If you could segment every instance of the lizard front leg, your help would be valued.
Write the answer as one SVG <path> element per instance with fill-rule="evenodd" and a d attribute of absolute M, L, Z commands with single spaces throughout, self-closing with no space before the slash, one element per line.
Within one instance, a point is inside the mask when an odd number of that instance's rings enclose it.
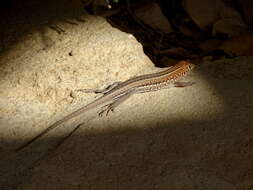
<path fill-rule="evenodd" d="M 122 82 L 119 81 L 117 81 L 109 85 L 103 89 L 78 89 L 78 91 L 81 91 L 87 93 L 92 93 L 101 94 L 99 93 L 105 94 L 109 92 L 111 90 L 117 86 Z"/>
<path fill-rule="evenodd" d="M 173 85 L 175 87 L 184 87 L 191 86 L 196 83 L 194 82 L 174 82 Z"/>

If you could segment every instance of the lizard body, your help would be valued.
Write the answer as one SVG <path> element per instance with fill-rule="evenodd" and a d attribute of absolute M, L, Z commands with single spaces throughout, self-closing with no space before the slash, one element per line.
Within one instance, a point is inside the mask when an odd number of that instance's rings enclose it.
<path fill-rule="evenodd" d="M 33 142 L 37 139 L 45 134 L 51 130 L 57 127 L 63 123 L 79 115 L 97 107 L 106 103 L 111 102 L 98 114 L 101 115 L 106 111 L 106 115 L 116 107 L 132 95 L 136 93 L 142 93 L 146 92 L 155 91 L 166 88 L 175 86 L 176 87 L 182 87 L 189 86 L 193 84 L 192 82 L 176 82 L 195 66 L 189 62 L 185 61 L 181 61 L 173 66 L 163 71 L 151 74 L 143 75 L 132 78 L 123 82 L 116 83 L 103 90 L 97 91 L 93 91 L 96 92 L 103 93 L 103 95 L 92 102 L 84 106 L 61 119 L 57 121 L 43 131 L 32 139 L 17 149 L 16 148 L 17 152 Z"/>

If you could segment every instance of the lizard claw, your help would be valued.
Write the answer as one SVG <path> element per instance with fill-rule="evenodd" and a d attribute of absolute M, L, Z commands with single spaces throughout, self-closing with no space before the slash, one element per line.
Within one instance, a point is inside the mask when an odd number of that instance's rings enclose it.
<path fill-rule="evenodd" d="M 97 114 L 101 117 L 105 114 L 107 116 L 108 116 L 110 112 L 114 112 L 114 109 L 112 105 L 110 104 L 108 105 L 106 105 L 102 107 L 102 110 Z"/>

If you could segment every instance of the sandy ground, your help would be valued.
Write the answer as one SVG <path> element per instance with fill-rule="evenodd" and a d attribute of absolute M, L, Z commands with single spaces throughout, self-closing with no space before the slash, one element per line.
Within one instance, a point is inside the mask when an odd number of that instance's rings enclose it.
<path fill-rule="evenodd" d="M 48 2 L 44 1 L 22 5 L 17 4 L 10 10 L 1 12 L 0 90 L 0 189 L 122 189 L 182 189 L 249 190 L 253 188 L 253 92 L 252 57 L 242 57 L 201 64 L 183 80 L 197 82 L 194 86 L 186 88 L 175 88 L 144 94 L 134 95 L 109 116 L 100 118 L 94 110 L 70 121 L 48 134 L 26 149 L 18 153 L 13 150 L 18 147 L 55 121 L 94 99 L 94 95 L 77 92 L 82 88 L 99 88 L 114 81 L 125 80 L 133 76 L 158 71 L 144 54 L 141 46 L 132 35 L 124 33 L 112 27 L 102 18 L 87 15 L 82 12 L 80 4 L 74 1 Z M 82 126 L 69 136 L 70 132 L 81 122 Z"/>

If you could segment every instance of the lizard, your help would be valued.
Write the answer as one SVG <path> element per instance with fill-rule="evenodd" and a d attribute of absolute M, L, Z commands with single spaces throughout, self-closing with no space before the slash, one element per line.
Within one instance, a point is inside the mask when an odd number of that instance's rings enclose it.
<path fill-rule="evenodd" d="M 90 110 L 103 105 L 106 104 L 99 113 L 99 116 L 102 116 L 105 112 L 107 116 L 109 112 L 113 112 L 115 108 L 127 99 L 134 94 L 155 91 L 166 88 L 175 87 L 182 87 L 191 86 L 195 82 L 179 82 L 178 80 L 182 77 L 186 75 L 195 65 L 187 61 L 180 61 L 175 65 L 167 68 L 163 71 L 151 74 L 142 75 L 135 77 L 129 79 L 123 82 L 116 82 L 104 89 L 100 90 L 88 90 L 87 92 L 103 93 L 103 95 L 91 102 L 66 116 L 59 120 L 54 123 L 39 134 L 21 146 L 16 149 L 16 151 L 21 150 L 51 130 L 57 127 L 67 121 L 77 116 Z"/>

